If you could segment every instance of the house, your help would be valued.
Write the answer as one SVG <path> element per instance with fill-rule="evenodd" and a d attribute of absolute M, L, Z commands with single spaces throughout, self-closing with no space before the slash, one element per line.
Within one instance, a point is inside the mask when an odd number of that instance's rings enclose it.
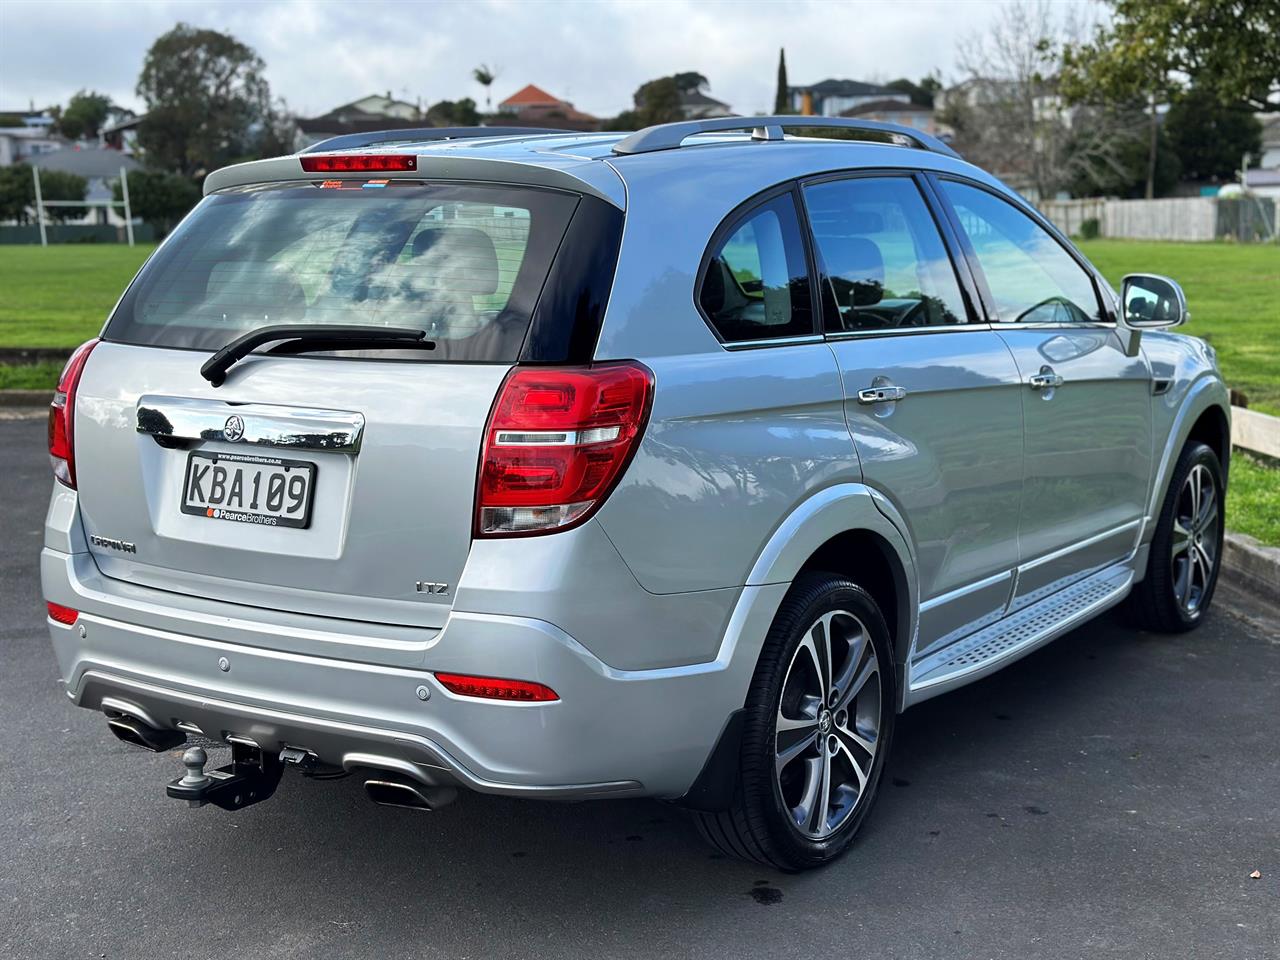
<path fill-rule="evenodd" d="M 680 106 L 685 119 L 700 119 L 735 116 L 729 105 L 713 98 L 698 89 L 680 91 Z"/>
<path fill-rule="evenodd" d="M 144 169 L 138 161 L 116 149 L 98 146 L 75 147 L 34 155 L 27 162 L 42 171 L 58 171 L 72 174 L 85 178 L 88 184 L 85 201 L 113 201 L 113 181 L 118 180 L 122 169 L 130 173 Z M 88 224 L 99 223 L 122 226 L 125 222 L 120 208 L 88 208 L 84 216 L 67 222 Z"/>
<path fill-rule="evenodd" d="M 1280 206 L 1280 169 L 1247 169 L 1245 173 L 1244 189 L 1249 193 L 1263 198 L 1274 198 Z M 1220 192 L 1220 196 L 1225 195 Z"/>
<path fill-rule="evenodd" d="M 300 146 L 307 146 L 331 137 L 347 134 L 430 126 L 419 105 L 392 98 L 389 91 L 386 95 L 371 95 L 337 107 L 318 117 L 297 119 Z"/>
<path fill-rule="evenodd" d="M 867 103 L 888 100 L 910 103 L 910 94 L 891 88 L 863 82 L 843 79 L 828 79 L 808 86 L 788 86 L 788 92 L 792 109 L 799 114 L 823 116 L 841 116 L 846 111 Z"/>
<path fill-rule="evenodd" d="M 1257 165 L 1265 170 L 1280 170 L 1280 114 L 1274 113 L 1265 113 L 1256 115 L 1262 126 L 1261 138 L 1262 146 L 1262 152 Z"/>
<path fill-rule="evenodd" d="M 517 115 L 529 109 L 538 110 L 548 110 L 571 105 L 550 94 L 533 84 L 528 84 L 498 104 L 498 111 L 503 114 Z"/>
<path fill-rule="evenodd" d="M 883 99 L 870 101 L 842 112 L 839 116 L 890 123 L 914 128 L 924 133 L 937 136 L 940 130 L 932 108 L 911 102 L 894 99 Z"/>
<path fill-rule="evenodd" d="M 571 130 L 594 131 L 599 129 L 601 123 L 597 117 L 577 110 L 572 103 L 558 98 L 532 84 L 528 84 L 498 104 L 498 115 L 491 123 L 495 126 L 529 126 Z"/>
<path fill-rule="evenodd" d="M 54 131 L 55 119 L 48 111 L 22 110 L 8 111 L 0 110 L 0 166 L 9 166 L 15 163 L 28 162 L 34 156 L 62 149 L 70 143 Z"/>

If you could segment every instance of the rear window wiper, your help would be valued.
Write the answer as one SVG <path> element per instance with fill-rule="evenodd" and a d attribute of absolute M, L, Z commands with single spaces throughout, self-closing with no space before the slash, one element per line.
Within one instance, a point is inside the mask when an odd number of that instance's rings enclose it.
<path fill-rule="evenodd" d="M 282 342 L 281 352 L 293 353 L 342 349 L 410 348 L 434 349 L 434 342 L 425 340 L 426 331 L 406 328 L 327 324 L 323 325 L 278 325 L 259 328 L 242 335 L 221 348 L 201 366 L 200 374 L 215 387 L 224 383 L 228 369 L 264 343 Z"/>

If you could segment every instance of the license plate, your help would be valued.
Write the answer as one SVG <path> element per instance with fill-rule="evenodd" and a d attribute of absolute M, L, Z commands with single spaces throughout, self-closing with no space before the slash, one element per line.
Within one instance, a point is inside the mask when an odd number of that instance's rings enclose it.
<path fill-rule="evenodd" d="M 309 527 L 316 470 L 315 463 L 266 456 L 191 452 L 188 457 L 181 507 L 182 513 L 225 521 L 302 528 Z"/>

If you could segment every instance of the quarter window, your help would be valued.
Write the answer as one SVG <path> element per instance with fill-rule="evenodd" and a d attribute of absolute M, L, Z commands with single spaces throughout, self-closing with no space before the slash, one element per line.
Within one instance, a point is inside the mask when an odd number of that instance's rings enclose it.
<path fill-rule="evenodd" d="M 830 181 L 806 187 L 805 199 L 827 286 L 836 304 L 837 316 L 828 318 L 828 330 L 854 331 L 951 325 L 966 322 L 966 310 L 954 269 L 928 208 L 914 182 L 906 177 L 875 177 Z"/>
<path fill-rule="evenodd" d="M 743 217 L 718 244 L 707 267 L 699 294 L 699 303 L 716 332 L 725 342 L 746 342 L 815 333 L 805 252 L 792 194 L 776 196 Z"/>
<path fill-rule="evenodd" d="M 999 321 L 1030 323 L 1073 323 L 1096 322 L 1104 319 L 1091 277 L 1063 247 L 1036 222 L 1009 203 L 984 190 L 952 181 L 941 181 L 942 189 L 953 205 L 961 226 L 971 243 L 987 283 Z"/>

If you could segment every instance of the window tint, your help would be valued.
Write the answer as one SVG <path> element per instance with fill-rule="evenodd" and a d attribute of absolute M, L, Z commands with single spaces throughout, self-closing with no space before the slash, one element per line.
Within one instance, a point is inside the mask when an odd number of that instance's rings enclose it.
<path fill-rule="evenodd" d="M 966 311 L 954 269 L 932 217 L 915 183 L 905 176 L 832 181 L 806 187 L 805 198 L 826 281 L 835 300 L 839 313 L 827 325 L 836 330 L 860 330 L 945 325 L 966 322 Z"/>
<path fill-rule="evenodd" d="M 736 225 L 713 253 L 699 295 L 699 303 L 723 341 L 739 342 L 815 333 L 804 247 L 792 196 L 785 193 L 752 210 Z"/>
<path fill-rule="evenodd" d="M 1051 323 L 1091 322 L 1103 319 L 1091 278 L 1051 235 L 1011 204 L 981 189 L 950 181 L 942 181 L 942 188 L 954 206 L 962 227 L 972 244 L 985 277 L 1000 321 Z"/>
<path fill-rule="evenodd" d="M 307 183 L 236 191 L 210 196 L 140 273 L 107 327 L 108 339 L 156 346 L 216 349 L 253 328 L 277 324 L 361 324 L 424 329 L 437 348 L 421 356 L 432 360 L 509 361 L 517 357 L 533 307 L 577 202 L 572 196 L 531 189 L 465 185 L 344 181 L 340 187 Z"/>

